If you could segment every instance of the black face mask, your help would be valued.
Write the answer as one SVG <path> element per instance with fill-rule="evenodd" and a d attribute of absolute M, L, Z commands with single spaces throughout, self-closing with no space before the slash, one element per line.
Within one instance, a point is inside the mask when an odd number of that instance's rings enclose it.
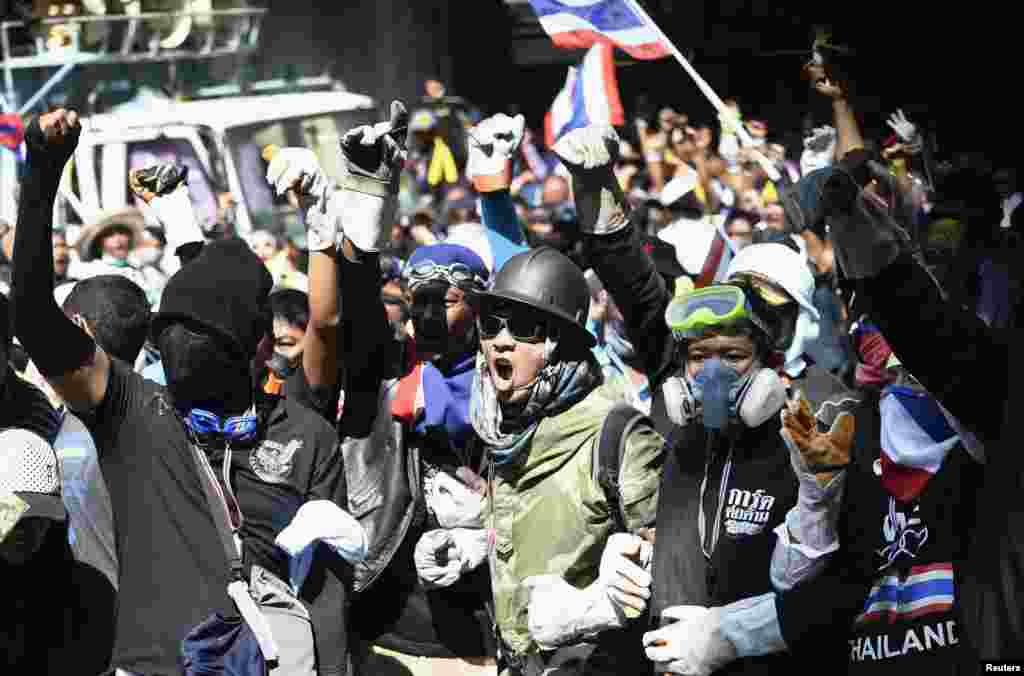
<path fill-rule="evenodd" d="M 196 408 L 222 415 L 227 413 L 235 414 L 245 410 L 251 401 L 251 379 L 247 360 L 221 340 L 210 335 L 193 331 L 180 324 L 175 324 L 166 329 L 158 338 L 157 343 L 160 350 L 168 388 L 178 409 L 183 412 Z"/>
<path fill-rule="evenodd" d="M 445 302 L 449 284 L 440 281 L 423 283 L 413 291 L 410 313 L 414 329 L 417 351 L 423 354 L 446 354 L 450 345 L 450 339 Z"/>
<path fill-rule="evenodd" d="M 293 361 L 289 360 L 286 356 L 275 351 L 267 364 L 267 368 L 279 378 L 283 380 L 291 376 L 297 370 L 297 364 Z"/>

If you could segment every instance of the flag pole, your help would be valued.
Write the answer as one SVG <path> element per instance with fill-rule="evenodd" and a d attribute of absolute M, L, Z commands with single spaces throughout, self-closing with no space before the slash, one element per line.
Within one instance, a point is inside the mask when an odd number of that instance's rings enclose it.
<path fill-rule="evenodd" d="M 694 81 L 698 88 L 722 116 L 727 119 L 734 116 L 717 94 L 693 67 L 680 51 L 636 0 L 625 0 L 656 33 L 672 53 L 675 58 Z M 741 141 L 749 148 L 754 157 L 772 181 L 779 181 L 781 177 L 778 171 L 764 155 L 754 148 L 754 143 L 742 122 L 737 121 L 736 128 Z"/>

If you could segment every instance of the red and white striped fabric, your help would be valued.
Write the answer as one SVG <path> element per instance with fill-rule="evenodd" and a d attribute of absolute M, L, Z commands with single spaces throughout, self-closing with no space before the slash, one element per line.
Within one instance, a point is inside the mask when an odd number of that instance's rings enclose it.
<path fill-rule="evenodd" d="M 549 148 L 564 134 L 571 130 L 592 125 L 605 125 L 620 126 L 625 122 L 615 71 L 612 46 L 599 43 L 592 46 L 585 56 L 580 67 L 570 67 L 565 85 L 555 99 L 545 119 L 545 141 Z"/>
<path fill-rule="evenodd" d="M 588 48 L 597 43 L 606 43 L 622 49 L 637 59 L 658 59 L 672 54 L 669 46 L 662 40 L 660 32 L 647 19 L 631 0 L 529 0 L 543 28 L 551 37 L 555 45 L 562 48 Z"/>

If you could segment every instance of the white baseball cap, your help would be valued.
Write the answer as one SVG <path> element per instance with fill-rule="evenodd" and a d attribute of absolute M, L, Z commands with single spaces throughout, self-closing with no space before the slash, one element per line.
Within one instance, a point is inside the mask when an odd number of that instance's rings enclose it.
<path fill-rule="evenodd" d="M 58 521 L 65 521 L 67 514 L 61 498 L 61 486 L 59 462 L 53 447 L 39 435 L 24 429 L 7 429 L 0 432 L 0 494 L 15 493 L 30 506 L 22 517 L 40 517 Z"/>

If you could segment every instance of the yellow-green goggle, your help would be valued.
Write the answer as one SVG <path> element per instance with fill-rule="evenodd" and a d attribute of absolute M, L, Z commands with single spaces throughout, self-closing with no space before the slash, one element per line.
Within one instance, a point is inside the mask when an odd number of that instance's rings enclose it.
<path fill-rule="evenodd" d="M 753 313 L 749 302 L 743 289 L 737 286 L 727 285 L 715 285 L 698 289 L 676 298 L 669 304 L 665 316 L 667 325 L 677 340 L 687 340 L 699 337 L 702 333 L 710 327 L 730 325 L 740 320 L 747 319 L 759 325 Z"/>

